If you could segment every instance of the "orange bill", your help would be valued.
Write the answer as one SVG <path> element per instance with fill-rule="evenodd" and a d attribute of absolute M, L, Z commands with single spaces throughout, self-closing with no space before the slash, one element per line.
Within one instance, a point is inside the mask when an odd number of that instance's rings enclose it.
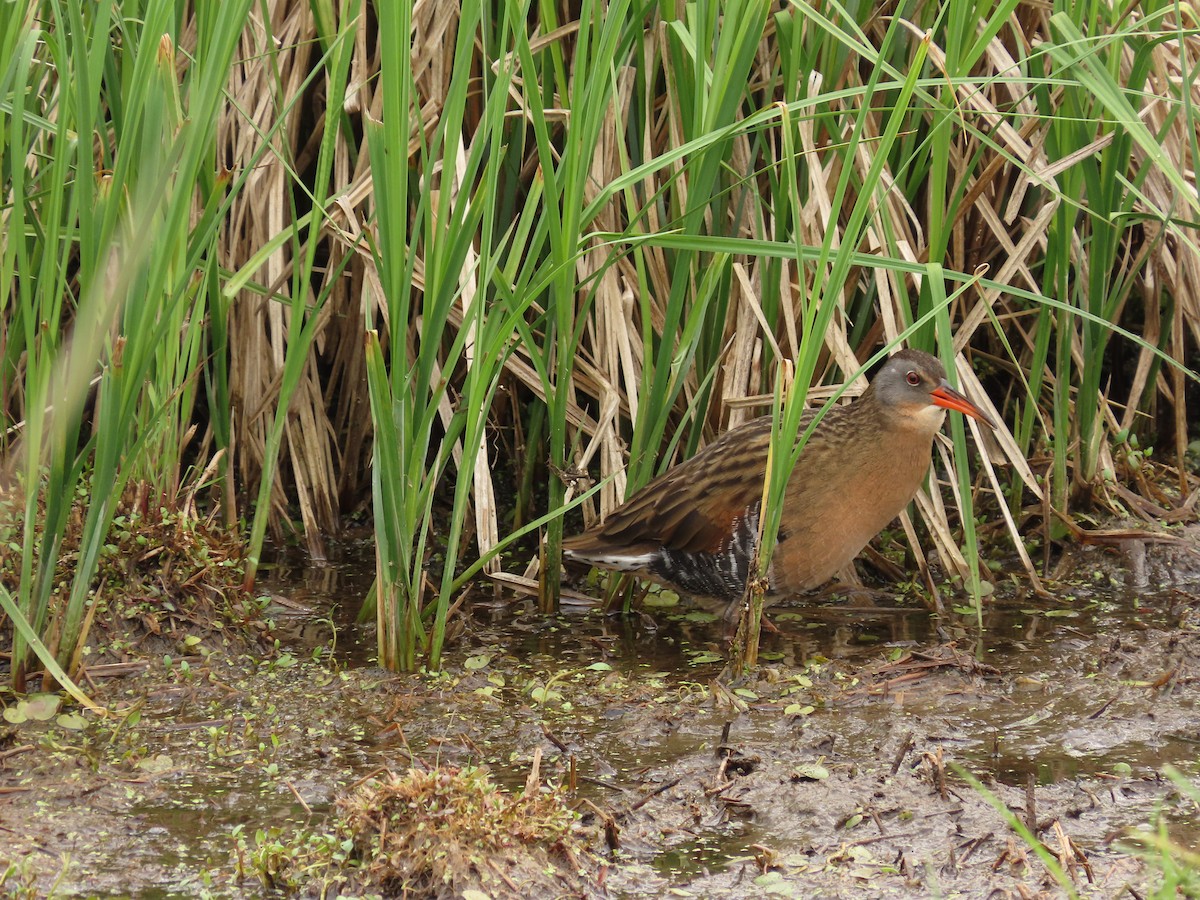
<path fill-rule="evenodd" d="M 932 393 L 932 398 L 935 405 L 971 416 L 994 429 L 995 425 L 989 417 L 965 396 L 943 381 Z"/>

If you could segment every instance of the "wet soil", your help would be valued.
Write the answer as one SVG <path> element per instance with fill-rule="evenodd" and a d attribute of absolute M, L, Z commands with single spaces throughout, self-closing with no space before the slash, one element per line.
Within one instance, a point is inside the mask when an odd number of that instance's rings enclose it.
<path fill-rule="evenodd" d="M 586 876 L 596 897 L 1012 897 L 1065 895 L 1050 866 L 1083 897 L 1139 896 L 1154 888 L 1157 874 L 1132 848 L 1129 831 L 1161 826 L 1184 847 L 1200 845 L 1200 813 L 1165 774 L 1169 765 L 1200 786 L 1200 598 L 1185 584 L 1154 590 L 1114 573 L 1110 551 L 1096 551 L 1046 600 L 1004 587 L 988 603 L 981 632 L 972 613 L 937 616 L 901 605 L 855 606 L 833 597 L 814 605 L 776 608 L 758 676 L 730 687 L 717 684 L 725 646 L 724 627 L 701 612 L 667 608 L 628 618 L 574 610 L 546 620 L 517 600 L 471 607 L 442 673 L 398 676 L 372 666 L 372 636 L 348 621 L 370 571 L 335 566 L 282 576 L 274 589 L 320 613 L 272 609 L 281 645 L 259 655 L 210 636 L 175 655 L 94 682 L 97 700 L 136 714 L 102 720 L 30 722 L 0 730 L 0 874 L 12 864 L 0 896 L 277 897 L 289 885 L 304 895 L 354 893 L 312 848 L 328 838 L 337 800 L 370 775 L 416 767 L 484 765 L 504 788 L 521 790 L 540 749 L 540 781 L 567 787 L 593 851 Z M 1037 833 L 1049 864 L 1015 831 L 1017 821 Z"/>

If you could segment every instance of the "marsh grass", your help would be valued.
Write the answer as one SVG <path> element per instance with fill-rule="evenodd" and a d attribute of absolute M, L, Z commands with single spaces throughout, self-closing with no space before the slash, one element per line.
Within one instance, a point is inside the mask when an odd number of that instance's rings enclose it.
<path fill-rule="evenodd" d="M 1164 810 L 1160 809 L 1144 827 L 1126 829 L 1126 838 L 1134 855 L 1142 859 L 1157 876 L 1147 892 L 1137 894 L 1161 900 L 1173 898 L 1200 896 L 1200 854 L 1179 842 L 1172 834 Z M 1074 900 L 1082 895 L 1076 887 L 1076 848 L 1057 822 L 1053 822 L 1060 847 L 1057 851 L 1048 846 L 1028 825 L 993 792 L 962 766 L 952 765 L 953 771 L 1000 813 L 1008 826 L 1036 856 L 1065 897 Z M 1200 794 L 1195 785 L 1174 767 L 1166 765 L 1161 772 L 1176 786 L 1175 801 L 1186 810 L 1193 811 L 1200 802 Z M 1087 881 L 1091 883 L 1091 870 L 1087 868 Z"/>
<path fill-rule="evenodd" d="M 6 360 L 10 443 L 20 454 L 10 460 L 25 498 L 20 581 L 0 588 L 0 603 L 9 619 L 27 624 L 38 640 L 16 627 L 11 667 L 13 686 L 21 690 L 33 654 L 57 676 L 74 666 L 85 632 L 93 578 L 117 503 L 135 471 L 161 495 L 174 489 L 166 480 L 179 475 L 179 454 L 154 460 L 153 453 L 182 446 L 190 421 L 207 298 L 194 276 L 202 258 L 213 252 L 222 194 L 208 177 L 210 190 L 196 199 L 202 171 L 211 173 L 213 127 L 240 27 L 227 17 L 200 32 L 194 50 L 197 60 L 180 86 L 176 43 L 169 33 L 172 4 L 149 3 L 138 21 L 115 16 L 111 3 L 89 8 L 47 6 L 44 21 L 30 17 L 16 29 L 20 48 L 7 69 L 2 95 L 10 100 L 4 124 L 7 183 L 1 297 L 5 298 Z M 88 490 L 74 571 L 65 603 L 49 608 L 58 557 L 80 488 Z M 125 73 L 124 91 L 116 98 L 101 88 L 105 67 Z M 91 406 L 92 423 L 84 422 L 85 401 Z M 15 3 L 2 14 L 15 18 Z M 41 643 L 52 633 L 55 647 Z"/>
<path fill-rule="evenodd" d="M 1195 481 L 1183 461 L 1200 317 L 1197 241 L 1195 25 L 1173 4 L 1056 9 L 1016 2 L 871 7 L 701 0 L 684 6 L 584 0 L 572 18 L 551 3 L 317 3 L 0 3 L 0 288 L 6 471 L 27 505 L 18 576 L 0 590 L 4 613 L 15 626 L 14 683 L 37 658 L 63 677 L 84 634 L 96 557 L 119 497 L 139 484 L 168 506 L 201 490 L 230 523 L 246 522 L 249 587 L 266 537 L 297 533 L 316 557 L 347 514 L 370 507 L 377 536 L 381 660 L 398 669 L 439 662 L 448 612 L 477 574 L 526 586 L 549 612 L 560 594 L 560 540 L 728 427 L 776 409 L 770 501 L 787 477 L 801 408 L 862 389 L 869 361 L 902 342 L 937 351 L 962 389 L 1004 426 L 971 442 L 958 422 L 904 525 L 913 557 L 936 592 L 927 552 L 979 602 L 985 589 L 974 528 L 979 518 L 999 518 L 1031 581 L 1038 575 L 1021 542 L 1039 530 L 1046 547 L 1092 507 L 1150 519 L 1186 516 Z M 50 573 L 81 495 L 83 548 L 66 605 L 50 608 Z M 540 554 L 500 555 L 526 528 L 543 531 Z M 779 506 L 768 502 L 762 561 L 769 557 Z"/>
<path fill-rule="evenodd" d="M 1136 854 L 1158 873 L 1158 881 L 1150 895 L 1158 900 L 1180 897 L 1200 897 L 1200 852 L 1180 841 L 1172 832 L 1166 810 L 1160 810 L 1145 828 L 1128 830 L 1127 836 Z M 1163 772 L 1176 788 L 1175 800 L 1179 807 L 1184 821 L 1190 821 L 1200 803 L 1200 791 L 1183 773 L 1171 766 L 1165 766 Z"/>

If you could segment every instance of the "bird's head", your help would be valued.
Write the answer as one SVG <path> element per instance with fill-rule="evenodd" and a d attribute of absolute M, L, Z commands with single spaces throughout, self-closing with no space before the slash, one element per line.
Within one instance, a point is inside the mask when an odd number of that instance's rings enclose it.
<path fill-rule="evenodd" d="M 904 349 L 891 356 L 873 379 L 869 390 L 874 396 L 874 401 L 890 420 L 903 426 L 929 432 L 937 431 L 944 420 L 946 410 L 953 410 L 971 416 L 994 429 L 994 424 L 982 410 L 962 394 L 949 385 L 944 367 L 937 358 L 923 351 Z"/>

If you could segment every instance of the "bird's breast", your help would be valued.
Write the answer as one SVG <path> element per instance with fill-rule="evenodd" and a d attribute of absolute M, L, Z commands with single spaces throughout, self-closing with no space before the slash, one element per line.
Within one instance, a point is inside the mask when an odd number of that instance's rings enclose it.
<path fill-rule="evenodd" d="M 839 465 L 817 465 L 802 454 L 789 484 L 779 542 L 772 564 L 772 585 L 781 593 L 793 593 L 814 588 L 829 580 L 860 553 L 867 543 L 902 512 L 918 490 L 928 470 L 932 440 L 898 440 L 894 438 L 858 444 Z"/>

